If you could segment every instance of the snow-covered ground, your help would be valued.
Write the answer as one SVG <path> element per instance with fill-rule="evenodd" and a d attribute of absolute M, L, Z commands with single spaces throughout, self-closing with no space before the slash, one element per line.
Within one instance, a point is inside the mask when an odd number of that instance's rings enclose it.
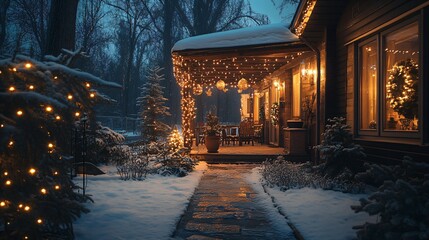
<path fill-rule="evenodd" d="M 368 196 L 364 194 L 350 194 L 328 190 L 307 188 L 297 189 L 291 189 L 284 192 L 279 190 L 279 188 L 272 188 L 266 187 L 268 194 L 265 193 L 260 181 L 261 176 L 256 167 L 247 178 L 259 195 L 263 196 L 271 202 L 270 196 L 274 197 L 274 201 L 284 214 L 286 214 L 289 220 L 300 232 L 306 240 L 326 239 L 335 240 L 356 239 L 356 234 L 352 227 L 356 225 L 361 225 L 366 221 L 371 222 L 375 222 L 375 217 L 371 217 L 365 213 L 360 213 L 356 214 L 350 207 L 352 205 L 358 205 L 360 199 Z M 279 219 L 271 212 L 270 216 L 276 219 Z"/>
<path fill-rule="evenodd" d="M 91 195 L 95 203 L 88 203 L 87 206 L 91 211 L 89 214 L 85 214 L 75 222 L 74 228 L 75 228 L 76 239 L 149 239 L 168 239 L 174 230 L 176 225 L 185 209 L 203 173 L 207 168 L 206 162 L 200 162 L 194 171 L 187 176 L 182 178 L 172 177 L 165 177 L 157 175 L 150 175 L 145 181 L 121 181 L 118 176 L 114 167 L 107 167 L 101 168 L 107 175 L 93 176 L 89 176 L 86 193 Z M 76 183 L 81 184 L 82 179 L 76 178 Z"/>

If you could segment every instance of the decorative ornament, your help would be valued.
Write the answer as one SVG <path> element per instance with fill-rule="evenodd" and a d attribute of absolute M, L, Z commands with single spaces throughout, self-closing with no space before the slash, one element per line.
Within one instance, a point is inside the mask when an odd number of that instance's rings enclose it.
<path fill-rule="evenodd" d="M 201 95 L 203 93 L 203 89 L 201 85 L 199 84 L 197 84 L 193 89 L 193 94 L 199 96 L 197 95 Z"/>
<path fill-rule="evenodd" d="M 248 90 L 249 85 L 248 87 L 248 83 L 246 79 L 242 78 L 243 79 L 240 79 L 237 85 L 238 89 L 242 91 L 246 90 L 247 88 Z"/>
<path fill-rule="evenodd" d="M 206 92 L 207 97 L 208 96 L 212 96 L 212 92 L 211 89 L 208 89 Z"/>
<path fill-rule="evenodd" d="M 218 82 L 217 80 L 216 87 L 217 89 L 221 91 L 225 88 L 225 82 L 223 80 L 219 80 Z"/>
<path fill-rule="evenodd" d="M 388 72 L 390 74 L 387 81 L 386 88 L 387 93 L 386 98 L 391 107 L 394 111 L 408 119 L 414 119 L 414 117 L 418 115 L 418 85 L 419 81 L 418 72 L 418 65 L 415 61 L 411 59 L 401 61 L 397 62 Z"/>
<path fill-rule="evenodd" d="M 276 102 L 272 104 L 270 111 L 270 117 L 272 125 L 277 126 L 279 122 L 279 103 Z"/>

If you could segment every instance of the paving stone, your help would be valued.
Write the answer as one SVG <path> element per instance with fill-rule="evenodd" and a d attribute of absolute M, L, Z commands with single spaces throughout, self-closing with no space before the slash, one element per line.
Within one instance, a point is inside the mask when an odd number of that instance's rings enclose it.
<path fill-rule="evenodd" d="M 211 233 L 209 232 L 220 233 L 239 233 L 241 228 L 237 225 L 214 224 L 210 224 L 193 222 L 190 222 L 186 224 L 186 230 L 195 231 L 206 232 Z"/>

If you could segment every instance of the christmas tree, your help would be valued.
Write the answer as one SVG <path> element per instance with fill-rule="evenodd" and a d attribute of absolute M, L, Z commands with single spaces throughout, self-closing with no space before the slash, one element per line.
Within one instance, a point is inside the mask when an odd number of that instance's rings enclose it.
<path fill-rule="evenodd" d="M 141 135 L 145 142 L 154 142 L 158 140 L 163 137 L 166 137 L 170 129 L 170 127 L 162 121 L 166 116 L 170 116 L 169 109 L 164 103 L 168 100 L 163 97 L 163 88 L 160 84 L 161 81 L 164 80 L 164 76 L 161 74 L 162 68 L 157 66 L 149 69 L 146 83 L 141 88 L 141 95 L 137 99 L 137 103 L 140 107 L 139 115 L 141 119 Z"/>
<path fill-rule="evenodd" d="M 64 154 L 70 151 L 69 146 L 70 134 L 74 123 L 86 114 L 91 117 L 93 105 L 102 97 L 91 85 L 118 86 L 86 73 L 67 67 L 80 53 L 65 51 L 58 57 L 47 56 L 47 62 L 42 62 L 20 55 L 0 60 L 0 218 L 0 239 L 46 239 L 73 238 L 73 231 L 72 222 L 82 214 L 89 211 L 81 204 L 88 198 L 75 192 L 76 187 L 68 175 L 71 168 L 71 158 Z"/>
<path fill-rule="evenodd" d="M 168 138 L 168 142 L 169 146 L 171 152 L 177 152 L 183 148 L 184 147 L 183 143 L 183 139 L 178 130 L 176 126 L 174 126 L 174 127 Z"/>

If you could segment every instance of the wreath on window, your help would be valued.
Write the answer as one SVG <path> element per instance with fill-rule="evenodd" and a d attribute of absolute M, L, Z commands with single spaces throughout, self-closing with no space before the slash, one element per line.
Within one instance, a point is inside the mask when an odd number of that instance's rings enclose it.
<path fill-rule="evenodd" d="M 388 70 L 389 75 L 386 86 L 386 92 L 387 90 L 386 98 L 391 107 L 394 111 L 408 119 L 413 119 L 418 113 L 418 84 L 419 80 L 418 73 L 418 65 L 415 61 L 411 59 L 396 62 L 392 69 Z"/>
<path fill-rule="evenodd" d="M 279 103 L 275 102 L 276 103 L 273 103 L 270 110 L 270 114 L 271 124 L 275 126 L 279 124 Z"/>

